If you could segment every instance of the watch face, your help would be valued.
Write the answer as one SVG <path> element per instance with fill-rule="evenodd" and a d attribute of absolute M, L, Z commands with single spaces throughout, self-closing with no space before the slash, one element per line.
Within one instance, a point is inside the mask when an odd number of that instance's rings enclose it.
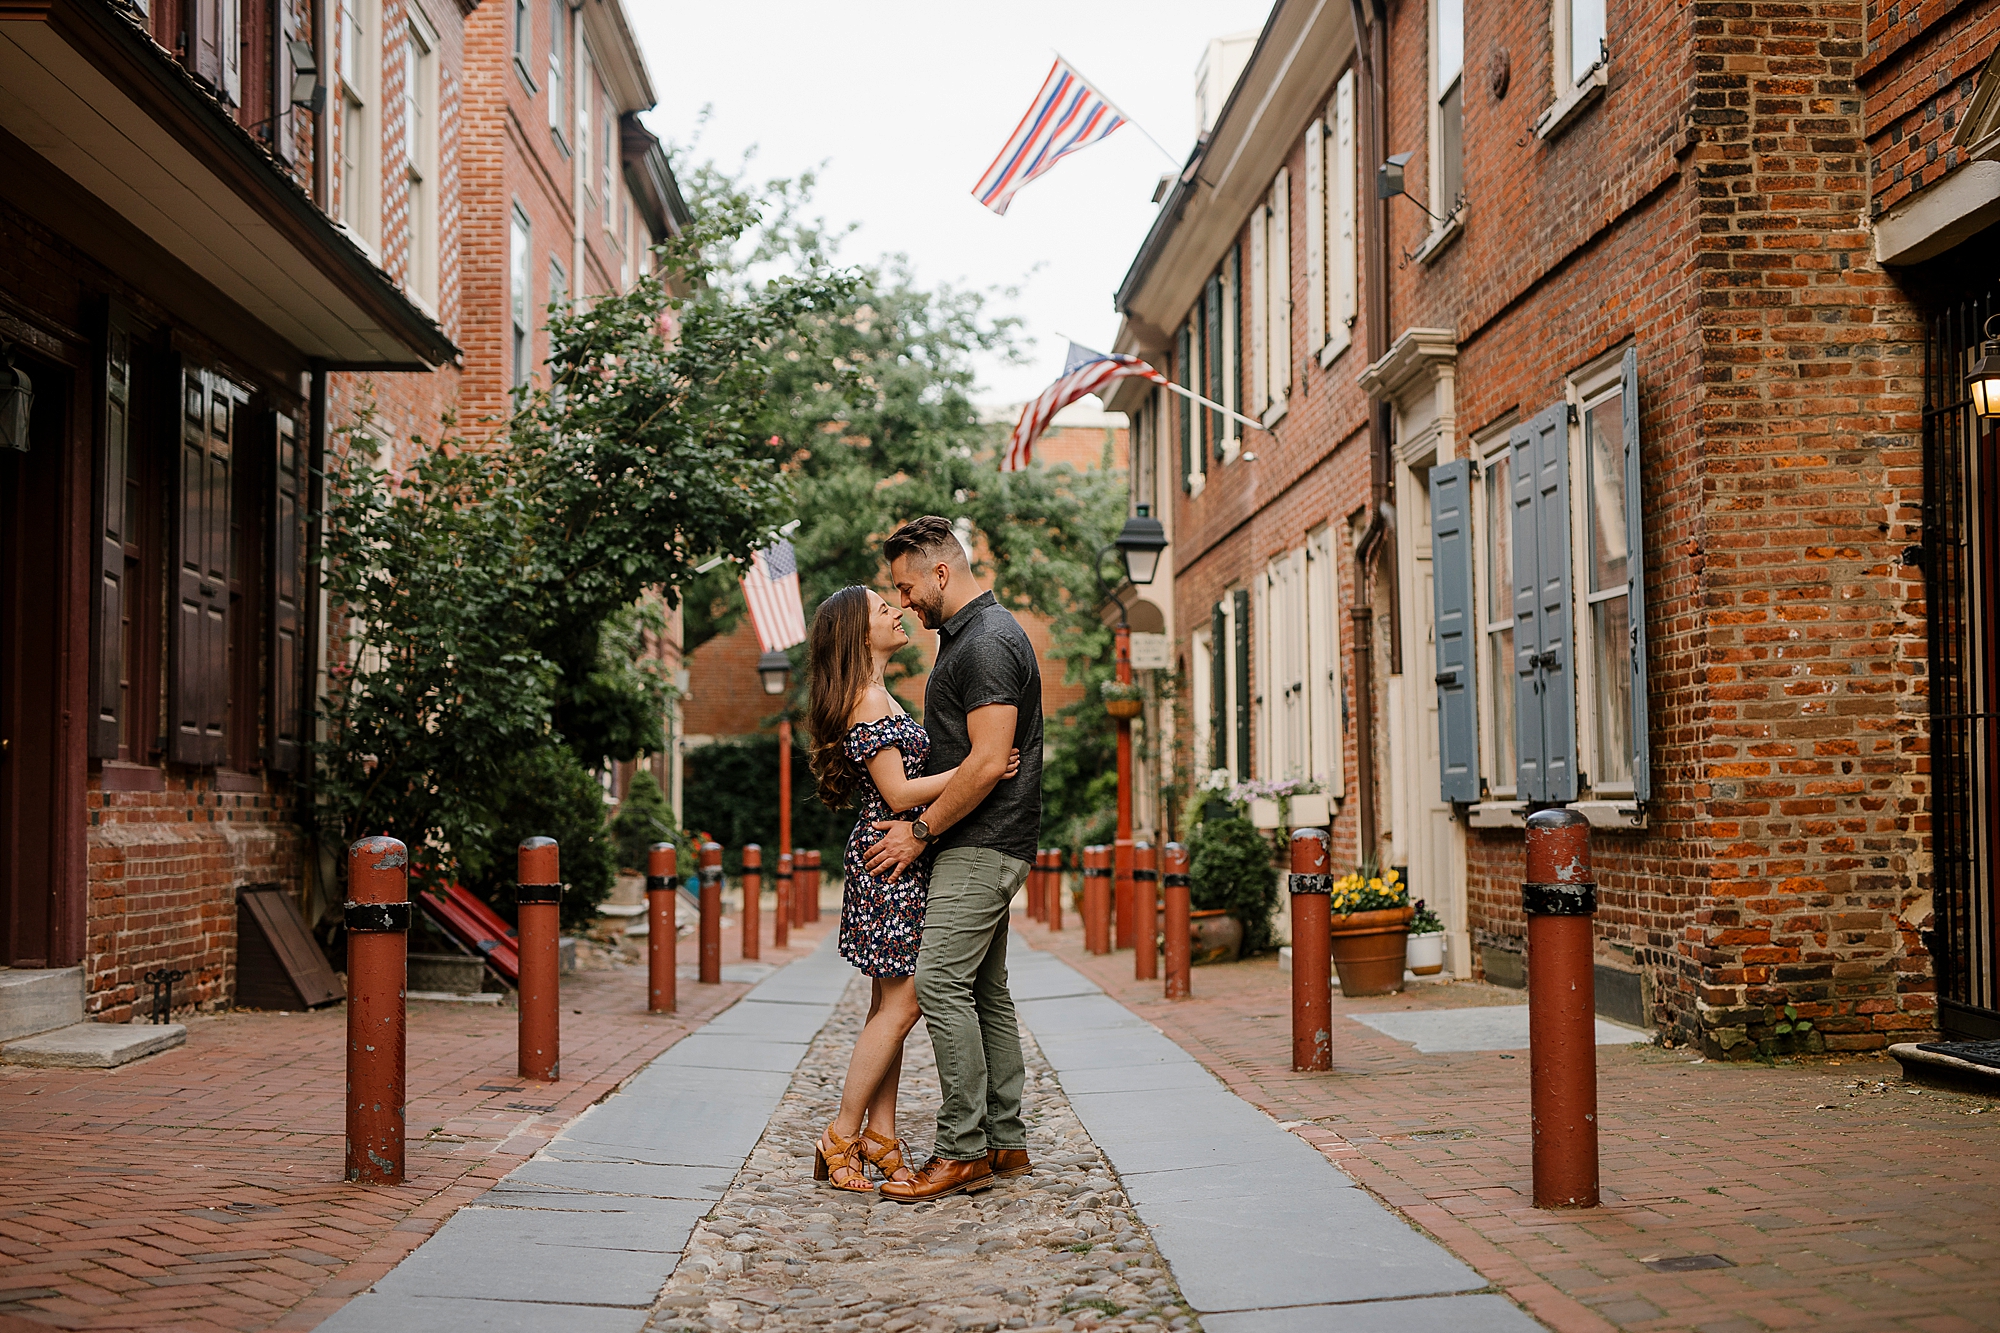
<path fill-rule="evenodd" d="M 919 842 L 928 841 L 931 835 L 928 824 L 924 820 L 920 819 L 914 822 L 912 832 Z"/>

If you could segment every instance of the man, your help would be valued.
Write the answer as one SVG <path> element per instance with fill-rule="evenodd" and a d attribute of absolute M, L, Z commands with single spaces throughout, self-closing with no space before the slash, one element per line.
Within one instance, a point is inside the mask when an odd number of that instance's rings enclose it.
<path fill-rule="evenodd" d="M 941 636 L 938 654 L 927 685 L 924 724 L 932 740 L 927 772 L 958 772 L 917 820 L 878 822 L 885 835 L 868 851 L 868 870 L 893 878 L 928 848 L 936 847 L 916 979 L 917 1000 L 933 1041 L 942 1093 L 933 1157 L 909 1182 L 884 1182 L 882 1196 L 909 1204 L 978 1189 L 1031 1170 L 1020 1106 L 1025 1073 L 1017 1020 L 1007 981 L 1006 957 L 1010 902 L 1030 871 L 1040 832 L 1043 735 L 1040 670 L 1031 642 L 1014 617 L 974 582 L 965 553 L 948 519 L 929 515 L 906 523 L 883 547 L 901 603 Z M 1014 749 L 1021 753 L 1017 776 L 1001 779 Z"/>

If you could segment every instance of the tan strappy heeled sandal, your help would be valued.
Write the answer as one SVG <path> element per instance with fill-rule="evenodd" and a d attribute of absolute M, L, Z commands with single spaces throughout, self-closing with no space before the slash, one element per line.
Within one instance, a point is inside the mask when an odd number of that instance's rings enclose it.
<path fill-rule="evenodd" d="M 859 1141 L 861 1154 L 871 1166 L 881 1173 L 884 1180 L 909 1181 L 916 1177 L 905 1161 L 899 1138 L 881 1136 L 865 1128 Z M 870 1144 L 881 1145 L 879 1149 L 871 1151 Z"/>
<path fill-rule="evenodd" d="M 814 1179 L 844 1190 L 856 1192 L 872 1192 L 875 1187 L 867 1179 L 865 1172 L 856 1160 L 860 1138 L 844 1139 L 829 1125 L 815 1146 Z"/>

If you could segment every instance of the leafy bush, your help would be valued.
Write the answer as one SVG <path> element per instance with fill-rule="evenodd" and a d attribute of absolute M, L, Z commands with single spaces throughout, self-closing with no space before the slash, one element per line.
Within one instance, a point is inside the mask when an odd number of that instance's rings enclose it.
<path fill-rule="evenodd" d="M 533 836 L 552 836 L 559 843 L 560 871 L 566 887 L 561 904 L 561 923 L 568 930 L 590 923 L 615 882 L 615 850 L 605 816 L 604 792 L 598 780 L 565 745 L 550 744 L 522 753 L 505 768 L 490 801 L 495 830 L 490 840 L 459 850 L 464 883 L 487 900 L 503 916 L 513 920 L 516 910 L 516 852 L 521 841 Z"/>
<path fill-rule="evenodd" d="M 1269 949 L 1272 942 L 1271 918 L 1278 901 L 1278 881 L 1271 844 L 1246 818 L 1234 814 L 1203 820 L 1195 829 L 1190 841 L 1191 903 L 1199 910 L 1225 910 L 1243 925 L 1245 954 Z"/>
<path fill-rule="evenodd" d="M 644 873 L 652 844 L 664 841 L 675 845 L 682 864 L 693 866 L 687 836 L 675 826 L 673 812 L 650 769 L 641 768 L 635 775 L 610 827 L 610 834 L 620 868 Z"/>
<path fill-rule="evenodd" d="M 778 842 L 778 767 L 776 734 L 760 733 L 749 737 L 718 742 L 686 752 L 685 759 L 683 816 L 690 836 L 706 833 L 723 846 L 725 872 L 739 874 L 742 846 L 753 841 L 766 849 L 765 866 L 774 868 Z M 792 746 L 792 826 L 794 850 L 814 847 L 822 852 L 823 874 L 837 873 L 857 810 L 830 811 L 819 799 L 806 762 L 803 745 Z"/>
<path fill-rule="evenodd" d="M 1419 899 L 1415 904 L 1415 912 L 1409 928 L 1411 934 L 1430 934 L 1441 933 L 1444 928 L 1438 914 L 1427 906 L 1425 900 Z"/>

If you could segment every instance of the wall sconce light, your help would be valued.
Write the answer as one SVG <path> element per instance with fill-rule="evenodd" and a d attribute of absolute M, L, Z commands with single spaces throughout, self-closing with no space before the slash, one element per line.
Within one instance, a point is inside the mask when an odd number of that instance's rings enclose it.
<path fill-rule="evenodd" d="M 29 431 L 34 394 L 31 378 L 14 363 L 9 350 L 4 354 L 4 364 L 0 364 L 0 447 L 26 453 L 30 447 Z"/>
<path fill-rule="evenodd" d="M 291 106 L 305 108 L 317 113 L 324 109 L 325 89 L 319 78 L 316 56 L 310 42 L 294 39 L 286 42 L 293 71 L 290 98 Z"/>
<path fill-rule="evenodd" d="M 1412 156 L 1408 151 L 1391 157 L 1377 168 L 1377 198 L 1387 199 L 1406 194 L 1405 169 Z"/>
<path fill-rule="evenodd" d="M 1966 378 L 1974 412 L 1982 419 L 1991 420 L 2000 419 L 2000 334 L 1995 333 L 1995 325 L 2000 322 L 2000 313 L 1985 321 L 1985 338 L 1981 344 L 1979 357 L 1975 360 Z"/>

